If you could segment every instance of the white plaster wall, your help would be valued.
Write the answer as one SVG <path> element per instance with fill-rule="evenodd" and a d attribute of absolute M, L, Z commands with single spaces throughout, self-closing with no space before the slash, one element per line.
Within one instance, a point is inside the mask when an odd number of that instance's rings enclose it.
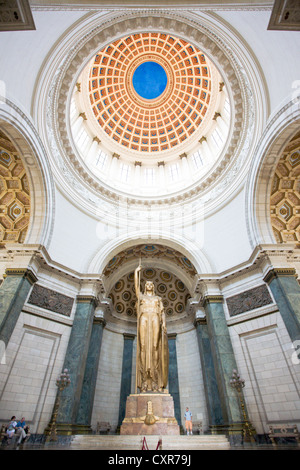
<path fill-rule="evenodd" d="M 278 311 L 271 314 L 238 323 L 229 327 L 231 337 L 239 372 L 246 382 L 244 393 L 246 404 L 251 422 L 259 433 L 269 432 L 269 425 L 276 424 L 297 424 L 300 429 L 300 365 L 293 355 L 295 350 L 292 344 L 281 316 Z M 244 319 L 248 316 L 243 314 Z"/>
<path fill-rule="evenodd" d="M 208 427 L 208 423 L 206 407 L 206 402 L 203 381 L 196 330 L 193 329 L 185 333 L 178 334 L 176 338 L 177 359 L 178 367 L 178 374 L 180 394 L 181 417 L 183 427 L 184 425 L 184 412 L 188 406 L 193 415 L 193 421 L 202 421 L 203 425 L 203 431 L 206 431 Z"/>
<path fill-rule="evenodd" d="M 110 422 L 111 427 L 111 431 L 115 431 L 118 424 L 120 392 L 122 371 L 122 367 L 124 340 L 123 334 L 115 333 L 104 327 L 101 349 L 95 394 L 91 425 L 95 431 L 98 421 Z"/>
<path fill-rule="evenodd" d="M 56 191 L 56 201 L 55 220 L 53 232 L 49 249 L 49 254 L 53 260 L 63 265 L 80 273 L 86 272 L 90 259 L 99 248 L 100 242 L 97 232 L 97 220 L 84 213 L 77 208 L 58 191 Z"/>
<path fill-rule="evenodd" d="M 266 11 L 257 11 L 248 9 L 250 11 L 219 11 L 217 15 L 223 18 L 235 28 L 242 39 L 253 52 L 257 59 L 267 82 L 270 100 L 270 108 L 271 114 L 280 108 L 288 96 L 290 100 L 297 87 L 299 93 L 300 61 L 295 59 L 299 56 L 300 37 L 299 33 L 291 31 L 272 31 L 267 29 L 271 14 L 271 9 Z"/>
<path fill-rule="evenodd" d="M 248 260 L 253 250 L 250 245 L 247 231 L 245 211 L 245 194 L 243 190 L 238 194 L 217 212 L 204 220 L 204 240 L 203 249 L 206 255 L 211 262 L 214 268 L 214 272 L 220 273 L 237 265 Z"/>
<path fill-rule="evenodd" d="M 19 419 L 24 416 L 33 433 L 43 433 L 50 420 L 57 391 L 55 383 L 56 379 L 62 371 L 65 354 L 71 330 L 70 326 L 31 314 L 22 311 L 7 347 L 1 364 L 0 385 L 0 423 L 7 423 L 14 414 Z"/>
<path fill-rule="evenodd" d="M 76 21 L 86 13 L 76 10 L 62 11 L 52 11 L 48 10 L 44 12 L 33 11 L 33 18 L 36 26 L 36 30 L 30 31 L 24 31 L 4 32 L 1 34 L 0 77 L 5 86 L 6 92 L 6 97 L 13 101 L 24 110 L 30 113 L 32 96 L 34 92 L 35 83 L 41 66 L 51 48 L 62 34 Z"/>
<path fill-rule="evenodd" d="M 178 238 L 184 249 L 192 240 L 194 245 L 199 247 L 199 251 L 194 253 L 201 266 L 201 254 L 202 250 L 212 266 L 213 272 L 220 273 L 248 260 L 252 252 L 248 237 L 245 214 L 245 202 L 244 191 L 242 191 L 225 206 L 202 222 L 203 226 L 199 231 L 204 240 L 197 240 L 194 233 L 189 233 L 189 227 L 185 231 L 186 240 L 182 235 L 183 231 L 179 228 L 179 234 L 174 228 L 174 232 L 169 234 L 172 241 Z M 114 227 L 107 233 L 106 220 L 98 220 L 85 214 L 76 207 L 58 191 L 56 191 L 56 201 L 55 222 L 49 252 L 52 259 L 57 262 L 79 272 L 87 272 L 89 265 L 100 250 L 110 239 L 105 237 L 115 237 L 118 233 L 118 227 Z M 152 239 L 157 233 L 143 231 L 143 224 L 140 231 L 145 235 L 145 241 Z M 128 240 L 131 240 L 130 231 L 128 231 Z"/>

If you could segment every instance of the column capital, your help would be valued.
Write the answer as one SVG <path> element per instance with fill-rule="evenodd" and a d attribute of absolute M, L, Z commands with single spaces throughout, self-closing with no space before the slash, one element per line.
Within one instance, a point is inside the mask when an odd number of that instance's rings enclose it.
<path fill-rule="evenodd" d="M 175 338 L 176 340 L 177 334 L 177 333 L 171 333 L 167 335 L 168 339 L 174 340 Z"/>
<path fill-rule="evenodd" d="M 201 295 L 201 298 L 211 295 L 216 296 L 221 295 L 220 282 L 218 278 L 198 278 L 198 279 L 195 286 L 195 293 Z"/>
<path fill-rule="evenodd" d="M 103 329 L 106 325 L 106 320 L 102 317 L 100 317 L 94 316 L 93 321 L 94 324 L 101 324 L 103 325 Z"/>
<path fill-rule="evenodd" d="M 135 334 L 125 333 L 123 333 L 124 340 L 128 339 L 129 340 L 134 340 L 136 336 Z"/>
<path fill-rule="evenodd" d="M 202 305 L 204 308 L 207 304 L 216 303 L 223 303 L 224 301 L 224 299 L 222 295 L 205 295 L 202 299 Z"/>
<path fill-rule="evenodd" d="M 91 295 L 77 295 L 76 299 L 77 303 L 90 303 L 94 305 L 96 307 L 98 302 L 97 298 L 95 296 Z"/>
<path fill-rule="evenodd" d="M 293 268 L 287 267 L 289 268 L 271 268 L 264 277 L 263 280 L 268 284 L 270 284 L 271 281 L 276 278 L 284 276 L 291 276 L 297 278 L 296 270 Z"/>
<path fill-rule="evenodd" d="M 207 321 L 206 317 L 198 317 L 196 318 L 195 318 L 194 322 L 194 326 L 197 327 L 199 325 L 207 325 Z"/>
<path fill-rule="evenodd" d="M 18 276 L 23 277 L 29 281 L 31 285 L 32 285 L 37 282 L 38 278 L 36 276 L 33 272 L 33 271 L 27 268 L 7 268 L 5 271 L 4 278 L 10 276 Z"/>

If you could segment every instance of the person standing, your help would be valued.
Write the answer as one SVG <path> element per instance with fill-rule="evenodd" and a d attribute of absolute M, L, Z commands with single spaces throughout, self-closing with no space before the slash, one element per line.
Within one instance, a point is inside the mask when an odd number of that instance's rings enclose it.
<path fill-rule="evenodd" d="M 192 429 L 192 413 L 190 412 L 188 407 L 187 407 L 184 415 L 185 419 L 185 424 L 187 435 L 191 434 L 191 435 L 193 434 Z"/>

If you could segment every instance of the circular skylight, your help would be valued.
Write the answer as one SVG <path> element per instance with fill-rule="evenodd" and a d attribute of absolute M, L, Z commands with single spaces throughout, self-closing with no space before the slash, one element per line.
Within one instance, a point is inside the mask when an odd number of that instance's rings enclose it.
<path fill-rule="evenodd" d="M 132 81 L 134 89 L 141 98 L 152 100 L 158 97 L 164 92 L 167 84 L 167 75 L 164 69 L 161 65 L 156 62 L 150 61 L 146 61 L 137 67 L 133 75 Z"/>

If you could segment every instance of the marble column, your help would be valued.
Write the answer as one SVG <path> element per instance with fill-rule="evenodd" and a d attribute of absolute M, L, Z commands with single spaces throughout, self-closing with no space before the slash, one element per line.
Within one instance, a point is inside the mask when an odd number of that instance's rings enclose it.
<path fill-rule="evenodd" d="M 291 268 L 271 268 L 263 279 L 269 286 L 280 312 L 290 337 L 293 342 L 300 339 L 300 287 L 296 275 L 295 269 Z"/>
<path fill-rule="evenodd" d="M 180 396 L 178 376 L 177 356 L 176 341 L 176 334 L 168 334 L 169 356 L 169 373 L 168 377 L 169 387 L 169 393 L 172 395 L 174 403 L 175 418 L 176 418 L 178 425 L 181 425 L 181 417 Z"/>
<path fill-rule="evenodd" d="M 204 297 L 203 306 L 205 310 L 207 322 L 208 332 L 210 338 L 211 348 L 219 393 L 223 418 L 223 422 L 226 430 L 230 436 L 237 434 L 241 435 L 241 424 L 242 419 L 239 401 L 237 395 L 230 385 L 230 380 L 233 370 L 237 368 L 236 362 L 229 333 L 223 306 L 223 297 L 220 295 L 208 295 Z"/>
<path fill-rule="evenodd" d="M 87 358 L 79 406 L 76 423 L 77 425 L 78 433 L 87 433 L 91 432 L 91 428 L 92 412 L 93 408 L 96 385 L 99 363 L 102 340 L 103 332 L 106 323 L 103 316 L 99 317 L 95 316 L 93 322 Z"/>
<path fill-rule="evenodd" d="M 3 341 L 7 345 L 9 341 L 29 292 L 32 286 L 37 280 L 37 279 L 33 272 L 29 269 L 24 269 L 10 268 L 5 270 L 4 280 L 0 288 L 0 341 Z"/>
<path fill-rule="evenodd" d="M 208 330 L 207 322 L 205 316 L 200 318 L 196 318 L 195 323 L 197 334 L 200 358 L 205 392 L 208 416 L 209 426 L 213 427 L 224 424 L 221 403 L 213 360 L 213 356 L 211 348 L 210 337 Z"/>
<path fill-rule="evenodd" d="M 91 295 L 79 295 L 77 298 L 77 304 L 72 328 L 65 358 L 63 369 L 67 368 L 69 371 L 71 382 L 69 386 L 62 392 L 57 418 L 57 425 L 58 433 L 63 434 L 72 434 L 76 426 L 76 421 L 78 413 L 88 353 L 96 304 L 96 298 Z"/>
<path fill-rule="evenodd" d="M 135 335 L 129 334 L 123 334 L 124 340 L 123 357 L 122 368 L 122 372 L 120 393 L 119 414 L 118 424 L 120 427 L 125 417 L 126 405 L 127 398 L 131 393 L 132 369 L 133 344 Z"/>

